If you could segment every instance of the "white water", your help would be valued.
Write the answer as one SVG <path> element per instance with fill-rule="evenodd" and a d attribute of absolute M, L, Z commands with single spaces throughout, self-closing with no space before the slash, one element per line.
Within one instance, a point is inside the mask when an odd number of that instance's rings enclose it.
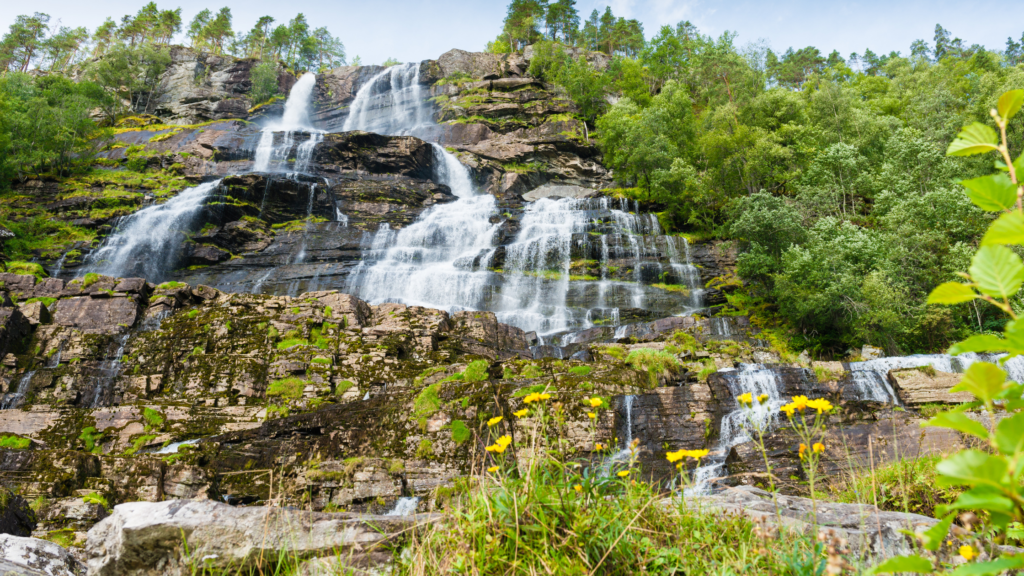
<path fill-rule="evenodd" d="M 406 63 L 389 67 L 372 78 L 359 89 L 350 107 L 350 112 L 343 126 L 343 131 L 359 130 L 387 135 L 409 135 L 418 127 L 428 126 L 432 124 L 430 110 L 425 101 L 419 77 L 420 63 Z"/>
<path fill-rule="evenodd" d="M 607 476 L 611 474 L 615 465 L 619 464 L 628 463 L 631 457 L 633 437 L 632 432 L 632 407 L 635 399 L 635 395 L 626 395 L 622 397 L 623 425 L 620 431 L 620 445 L 619 450 L 608 457 L 602 465 L 602 475 Z"/>
<path fill-rule="evenodd" d="M 181 446 L 195 445 L 203 439 L 193 439 L 190 440 L 175 442 L 169 444 L 155 451 L 154 454 L 176 454 Z"/>
<path fill-rule="evenodd" d="M 159 281 L 178 264 L 177 259 L 186 232 L 190 230 L 194 218 L 198 215 L 209 196 L 219 189 L 221 180 L 217 180 L 187 189 L 165 203 L 152 205 L 120 220 L 114 233 L 107 238 L 100 248 L 89 254 L 86 265 L 82 269 L 82 274 L 93 273 L 116 277 L 139 276 L 151 281 Z"/>
<path fill-rule="evenodd" d="M 35 370 L 25 372 L 19 381 L 15 391 L 5 394 L 0 406 L 0 410 L 14 409 L 20 407 L 25 398 L 27 392 L 32 378 L 36 372 Z"/>
<path fill-rule="evenodd" d="M 405 516 L 415 514 L 417 510 L 418 503 L 420 499 L 417 497 L 400 497 L 397 501 L 393 509 L 383 514 L 386 516 Z"/>
<path fill-rule="evenodd" d="M 938 371 L 950 373 L 963 373 L 975 361 L 984 361 L 999 363 L 1003 355 L 988 354 L 965 353 L 957 356 L 945 354 L 912 355 L 903 357 L 889 357 L 860 362 L 850 362 L 850 368 L 853 380 L 858 387 L 862 399 L 881 402 L 894 402 L 899 405 L 899 399 L 889 383 L 888 374 L 889 370 L 930 366 Z M 1008 374 L 1009 379 L 1019 382 L 1024 381 L 1024 357 L 1018 356 L 1007 361 L 1002 367 Z"/>
<path fill-rule="evenodd" d="M 275 171 L 304 172 L 308 166 L 315 145 L 323 140 L 323 131 L 313 128 L 309 117 L 312 92 L 316 84 L 316 76 L 312 73 L 305 73 L 293 86 L 286 101 L 282 117 L 276 122 L 269 123 L 264 126 L 255 153 L 252 172 L 271 172 Z M 309 133 L 309 139 L 305 140 L 295 149 L 296 155 L 294 163 L 290 170 L 283 170 L 292 151 L 295 141 L 295 133 Z"/>

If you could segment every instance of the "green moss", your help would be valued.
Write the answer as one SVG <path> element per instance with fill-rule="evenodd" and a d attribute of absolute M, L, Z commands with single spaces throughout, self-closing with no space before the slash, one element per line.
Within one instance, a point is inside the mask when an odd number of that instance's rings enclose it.
<path fill-rule="evenodd" d="M 169 282 L 165 282 L 157 286 L 157 289 L 164 290 L 173 290 L 187 287 L 188 284 L 181 282 L 171 281 Z"/>
<path fill-rule="evenodd" d="M 31 298 L 22 303 L 27 304 L 35 302 L 41 302 L 44 306 L 48 308 L 58 300 L 56 298 L 48 297 L 34 297 L 36 298 Z"/>
<path fill-rule="evenodd" d="M 288 338 L 283 340 L 276 345 L 277 350 L 283 350 L 302 345 L 310 345 L 305 339 L 299 338 Z"/>
<path fill-rule="evenodd" d="M 677 371 L 679 367 L 679 363 L 675 356 L 662 350 L 658 350 L 643 348 L 631 351 L 625 359 L 626 363 L 635 369 L 647 372 L 649 374 L 651 386 L 654 387 L 658 385 L 658 375 L 666 372 L 673 373 Z"/>
<path fill-rule="evenodd" d="M 310 360 L 311 364 L 326 365 L 331 365 L 332 361 L 328 358 L 316 357 Z"/>
<path fill-rule="evenodd" d="M 405 466 L 404 461 L 399 459 L 395 459 L 390 462 L 388 469 L 389 474 L 397 474 L 402 472 L 405 470 Z"/>
<path fill-rule="evenodd" d="M 333 317 L 333 310 L 331 306 L 325 306 L 323 310 L 324 317 L 331 318 Z"/>
<path fill-rule="evenodd" d="M 103 449 L 99 445 L 104 435 L 104 433 L 97 431 L 95 427 L 90 427 L 82 429 L 78 439 L 84 442 L 86 452 L 97 453 Z"/>
<path fill-rule="evenodd" d="M 109 510 L 110 507 L 106 498 L 102 495 L 96 492 L 95 492 L 82 496 L 83 502 L 87 503 L 98 504 L 102 505 L 105 509 Z"/>
<path fill-rule="evenodd" d="M 96 273 L 87 273 L 83 278 L 82 284 L 82 288 L 86 288 L 100 280 L 101 276 Z"/>
<path fill-rule="evenodd" d="M 42 280 L 48 276 L 41 264 L 29 262 L 8 262 L 6 265 L 6 271 L 9 273 L 27 275 L 33 275 Z"/>
<path fill-rule="evenodd" d="M 143 435 L 135 440 L 133 443 L 133 446 L 124 452 L 124 456 L 129 456 L 134 454 L 138 452 L 143 446 L 156 439 L 157 435 Z"/>
<path fill-rule="evenodd" d="M 455 420 L 450 424 L 452 438 L 456 445 L 460 445 L 470 439 L 472 435 L 471 431 L 465 423 L 461 420 Z"/>
<path fill-rule="evenodd" d="M 193 319 L 197 317 L 199 313 L 199 311 L 195 309 L 193 309 L 188 312 L 187 316 L 189 319 Z"/>
<path fill-rule="evenodd" d="M 143 417 L 148 424 L 155 429 L 159 429 L 163 427 L 166 418 L 157 410 L 146 407 L 143 410 Z"/>
<path fill-rule="evenodd" d="M 413 414 L 418 420 L 421 430 L 425 429 L 426 425 L 426 420 L 440 409 L 441 401 L 438 395 L 441 383 L 436 383 L 423 389 L 416 397 L 413 404 Z"/>
<path fill-rule="evenodd" d="M 273 381 L 267 388 L 266 393 L 267 397 L 279 396 L 286 399 L 296 399 L 301 398 L 307 382 L 301 379 L 292 377 Z"/>
<path fill-rule="evenodd" d="M 415 454 L 416 457 L 422 459 L 427 459 L 434 456 L 433 446 L 431 440 L 427 438 L 422 438 L 420 441 Z"/>
<path fill-rule="evenodd" d="M 489 379 L 488 371 L 489 363 L 484 360 L 478 360 L 470 363 L 464 371 L 463 374 L 463 381 L 468 383 L 484 381 Z"/>
<path fill-rule="evenodd" d="M 520 373 L 521 377 L 530 379 L 537 378 L 544 376 L 544 371 L 538 366 L 533 364 L 529 364 L 524 367 Z"/>
<path fill-rule="evenodd" d="M 581 376 L 587 376 L 591 371 L 591 366 L 576 366 L 568 369 L 569 372 L 576 375 Z"/>
<path fill-rule="evenodd" d="M 71 528 L 66 528 L 47 532 L 42 539 L 52 542 L 66 549 L 72 547 L 76 544 L 75 537 L 75 531 Z"/>
<path fill-rule="evenodd" d="M 28 438 L 23 438 L 19 436 L 10 434 L 6 434 L 0 437 L 0 448 L 14 449 L 23 450 L 31 447 L 32 441 Z"/>
<path fill-rule="evenodd" d="M 340 397 L 351 388 L 355 385 L 354 382 L 347 380 L 343 380 L 336 385 L 335 395 Z"/>

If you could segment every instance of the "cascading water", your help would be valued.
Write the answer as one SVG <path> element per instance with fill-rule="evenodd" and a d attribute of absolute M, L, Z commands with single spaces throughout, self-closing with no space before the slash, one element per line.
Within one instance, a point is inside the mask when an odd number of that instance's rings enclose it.
<path fill-rule="evenodd" d="M 309 116 L 309 109 L 312 92 L 316 84 L 316 74 L 306 73 L 293 86 L 286 101 L 282 117 L 276 122 L 269 123 L 263 128 L 255 153 L 252 172 L 269 172 L 278 171 L 301 172 L 306 171 L 315 146 L 323 140 L 323 131 L 312 127 Z M 281 170 L 291 153 L 296 141 L 295 133 L 309 133 L 309 138 L 301 143 L 295 150 L 296 156 L 291 170 Z"/>
<path fill-rule="evenodd" d="M 359 130 L 388 135 L 410 135 L 418 128 L 432 125 L 430 110 L 423 97 L 419 75 L 420 63 L 406 63 L 389 67 L 372 78 L 360 88 L 350 107 L 350 112 L 343 126 L 343 131 Z"/>
<path fill-rule="evenodd" d="M 635 395 L 626 395 L 622 397 L 621 411 L 622 421 L 622 427 L 619 432 L 620 440 L 620 449 L 608 457 L 603 463 L 601 473 L 606 476 L 609 475 L 614 467 L 618 464 L 629 462 L 632 452 L 633 434 L 632 409 L 635 399 Z"/>
<path fill-rule="evenodd" d="M 194 218 L 199 214 L 209 196 L 219 189 L 221 180 L 217 180 L 187 189 L 165 203 L 152 205 L 120 220 L 114 233 L 107 238 L 100 248 L 90 253 L 81 274 L 94 273 L 116 277 L 139 276 L 152 281 L 161 281 L 176 265 L 185 234 L 190 228 Z"/>
<path fill-rule="evenodd" d="M 91 408 L 97 408 L 102 406 L 105 401 L 109 400 L 111 388 L 115 380 L 120 374 L 125 348 L 131 334 L 129 331 L 117 337 L 115 341 L 118 347 L 110 359 L 104 362 L 100 368 L 100 374 L 95 383 L 91 394 L 91 398 L 89 404 Z"/>
<path fill-rule="evenodd" d="M 15 391 L 5 394 L 0 405 L 0 410 L 14 409 L 20 407 L 24 401 L 32 379 L 36 372 L 35 369 L 24 373 L 20 380 Z"/>
<path fill-rule="evenodd" d="M 414 514 L 416 512 L 420 498 L 416 497 L 403 497 L 398 499 L 393 509 L 392 509 L 384 514 L 386 516 L 405 516 Z"/>
<path fill-rule="evenodd" d="M 899 399 L 889 383 L 888 374 L 891 370 L 929 366 L 941 372 L 954 373 L 964 373 L 973 362 L 984 361 L 999 363 L 1004 355 L 965 353 L 955 356 L 944 354 L 927 354 L 898 357 L 888 357 L 859 362 L 851 362 L 849 366 L 854 384 L 858 387 L 861 399 L 882 402 L 894 402 L 899 404 Z M 1010 379 L 1019 382 L 1024 381 L 1024 357 L 1018 356 L 1008 360 L 1002 366 L 1007 372 Z"/>
<path fill-rule="evenodd" d="M 696 495 L 705 493 L 709 490 L 714 479 L 721 476 L 725 465 L 725 461 L 731 448 L 749 441 L 757 430 L 767 431 L 775 422 L 778 416 L 779 409 L 784 403 L 779 390 L 779 379 L 775 371 L 758 364 L 748 364 L 733 372 L 734 376 L 726 379 L 734 398 L 749 392 L 755 401 L 750 408 L 745 409 L 737 404 L 736 408 L 722 418 L 718 443 L 715 447 L 693 474 L 693 485 L 686 490 L 686 495 Z M 769 396 L 762 403 L 756 399 L 763 395 Z"/>

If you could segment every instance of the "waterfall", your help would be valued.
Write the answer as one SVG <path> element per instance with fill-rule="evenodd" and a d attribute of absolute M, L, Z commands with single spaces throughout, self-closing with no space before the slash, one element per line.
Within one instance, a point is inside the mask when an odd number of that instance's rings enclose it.
<path fill-rule="evenodd" d="M 862 400 L 900 403 L 899 399 L 889 383 L 888 373 L 892 370 L 930 366 L 938 371 L 950 373 L 964 373 L 973 362 L 982 361 L 1000 364 L 1005 354 L 987 354 L 965 353 L 955 356 L 944 354 L 920 354 L 901 357 L 888 357 L 858 362 L 850 362 L 849 367 L 853 381 L 857 388 Z M 1019 382 L 1024 381 L 1024 357 L 1017 356 L 1006 361 L 1002 367 L 1008 374 L 1009 379 Z"/>
<path fill-rule="evenodd" d="M 95 383 L 91 393 L 90 408 L 96 408 L 101 407 L 116 378 L 120 375 L 121 363 L 126 345 L 130 336 L 130 332 L 126 332 L 115 340 L 118 346 L 112 357 L 101 365 L 100 370 L 100 374 Z"/>
<path fill-rule="evenodd" d="M 4 410 L 18 408 L 24 402 L 25 396 L 28 391 L 32 378 L 36 372 L 35 370 L 25 372 L 19 381 L 16 390 L 5 395 L 0 406 L 0 410 Z"/>
<path fill-rule="evenodd" d="M 758 364 L 746 364 L 733 373 L 736 377 L 729 377 L 727 381 L 734 398 L 749 392 L 754 400 L 752 407 L 745 409 L 737 403 L 736 408 L 722 418 L 720 428 L 718 443 L 698 468 L 694 471 L 692 485 L 684 491 L 686 495 L 696 495 L 708 493 L 713 479 L 721 476 L 725 466 L 725 461 L 731 448 L 751 440 L 758 429 L 768 431 L 777 421 L 779 409 L 784 403 L 779 390 L 779 380 L 775 371 Z M 763 403 L 756 400 L 761 395 L 769 396 Z"/>
<path fill-rule="evenodd" d="M 397 501 L 393 509 L 383 514 L 386 516 L 405 516 L 414 514 L 416 512 L 420 498 L 416 497 L 400 497 Z"/>
<path fill-rule="evenodd" d="M 632 453 L 631 445 L 633 441 L 632 428 L 632 408 L 636 395 L 625 395 L 622 399 L 622 427 L 619 431 L 620 441 L 620 447 L 618 451 L 608 457 L 602 465 L 602 475 L 606 476 L 610 475 L 613 467 L 617 464 L 628 462 Z"/>
<path fill-rule="evenodd" d="M 286 101 L 283 114 L 279 121 L 269 123 L 263 128 L 254 156 L 253 172 L 267 172 L 274 171 L 287 161 L 295 142 L 294 132 L 304 132 L 309 134 L 309 138 L 300 144 L 296 150 L 296 158 L 291 172 L 304 172 L 307 168 L 315 146 L 323 140 L 323 132 L 312 127 L 310 122 L 309 111 L 312 92 L 316 84 L 316 74 L 307 72 L 293 86 Z"/>
<path fill-rule="evenodd" d="M 350 111 L 343 126 L 343 131 L 359 130 L 388 135 L 410 135 L 418 127 L 430 126 L 432 121 L 430 111 L 423 97 L 419 74 L 420 63 L 406 63 L 389 67 L 373 77 L 359 89 L 350 107 Z"/>
<path fill-rule="evenodd" d="M 178 264 L 178 258 L 185 236 L 210 195 L 219 188 L 221 180 L 217 180 L 185 190 L 165 203 L 152 205 L 121 219 L 115 230 L 98 249 L 89 254 L 86 266 L 82 266 L 82 274 L 93 273 L 116 277 L 141 276 L 150 281 L 159 281 Z"/>
<path fill-rule="evenodd" d="M 55 278 L 59 277 L 63 269 L 68 253 L 73 249 L 69 249 L 64 251 L 62 255 L 55 264 L 50 276 Z"/>

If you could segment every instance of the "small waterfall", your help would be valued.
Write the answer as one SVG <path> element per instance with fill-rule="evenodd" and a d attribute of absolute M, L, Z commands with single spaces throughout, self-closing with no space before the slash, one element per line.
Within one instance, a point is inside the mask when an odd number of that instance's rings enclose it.
<path fill-rule="evenodd" d="M 394 507 L 383 515 L 388 516 L 408 516 L 416 513 L 418 505 L 420 499 L 417 497 L 400 497 L 397 501 Z"/>
<path fill-rule="evenodd" d="M 709 492 L 713 479 L 721 476 L 725 466 L 725 461 L 731 448 L 751 440 L 757 429 L 768 431 L 777 421 L 779 409 L 784 403 L 780 393 L 778 377 L 774 371 L 758 364 L 743 365 L 727 381 L 734 398 L 749 392 L 754 399 L 753 407 L 745 409 L 739 405 L 721 420 L 718 444 L 694 472 L 691 486 L 685 490 L 685 495 L 697 495 Z M 761 394 L 769 396 L 763 403 L 756 401 Z"/>
<path fill-rule="evenodd" d="M 121 363 L 126 345 L 131 333 L 127 332 L 117 337 L 116 342 L 118 346 L 115 352 L 111 358 L 103 363 L 91 394 L 90 408 L 96 408 L 101 407 L 107 396 L 116 378 L 120 375 Z"/>
<path fill-rule="evenodd" d="M 632 452 L 631 445 L 633 441 L 632 426 L 633 428 L 632 415 L 632 409 L 635 398 L 635 395 L 625 395 L 622 399 L 622 426 L 619 431 L 620 441 L 620 449 L 616 452 L 608 457 L 602 465 L 602 474 L 606 476 L 610 474 L 614 465 L 629 462 Z"/>
<path fill-rule="evenodd" d="M 63 269 L 68 253 L 73 249 L 69 249 L 64 251 L 62 255 L 55 264 L 53 269 L 50 273 L 51 277 L 55 278 L 59 277 Z"/>
<path fill-rule="evenodd" d="M 81 274 L 92 273 L 116 277 L 140 276 L 154 282 L 162 280 L 178 263 L 178 258 L 185 232 L 189 230 L 195 218 L 201 211 L 208 197 L 221 186 L 219 180 L 187 189 L 164 203 L 150 206 L 119 220 L 115 232 L 106 239 L 99 249 L 91 252 Z"/>
<path fill-rule="evenodd" d="M 35 370 L 24 372 L 24 375 L 19 379 L 16 391 L 5 394 L 3 399 L 0 403 L 0 410 L 5 410 L 19 408 L 24 401 L 33 377 L 36 372 Z"/>
<path fill-rule="evenodd" d="M 420 63 L 406 63 L 389 67 L 372 78 L 358 90 L 343 127 L 343 131 L 359 130 L 388 135 L 410 135 L 418 127 L 430 126 L 432 122 L 430 111 L 425 102 L 419 76 Z"/>
<path fill-rule="evenodd" d="M 666 249 L 669 256 L 670 266 L 679 283 L 688 287 L 690 291 L 689 298 L 690 307 L 695 311 L 702 309 L 704 305 L 703 298 L 705 290 L 700 280 L 699 271 L 692 263 L 688 242 L 685 237 L 665 236 Z M 680 239 L 683 243 L 682 260 L 680 263 L 680 252 L 677 243 Z"/>
<path fill-rule="evenodd" d="M 184 441 L 174 442 L 167 445 L 153 452 L 154 454 L 165 455 L 178 453 L 180 447 L 198 444 L 203 439 L 199 438 Z"/>
<path fill-rule="evenodd" d="M 263 129 L 254 155 L 253 172 L 266 172 L 277 171 L 287 160 L 294 146 L 296 132 L 308 132 L 310 137 L 296 148 L 296 159 L 291 171 L 300 172 L 307 170 L 315 145 L 323 141 L 323 132 L 312 127 L 310 122 L 309 111 L 312 92 L 316 84 L 316 74 L 306 72 L 293 86 L 286 101 L 282 117 L 278 122 L 266 124 Z"/>
<path fill-rule="evenodd" d="M 857 388 L 862 400 L 900 403 L 899 399 L 889 383 L 888 373 L 892 370 L 930 366 L 938 371 L 950 373 L 964 373 L 973 362 L 982 361 L 1000 364 L 1009 375 L 1009 379 L 1019 382 L 1024 381 L 1024 357 L 1017 356 L 1001 364 L 1004 354 L 987 354 L 966 353 L 955 356 L 944 354 L 923 354 L 900 357 L 888 357 L 858 362 L 850 362 L 849 367 L 853 381 Z"/>

